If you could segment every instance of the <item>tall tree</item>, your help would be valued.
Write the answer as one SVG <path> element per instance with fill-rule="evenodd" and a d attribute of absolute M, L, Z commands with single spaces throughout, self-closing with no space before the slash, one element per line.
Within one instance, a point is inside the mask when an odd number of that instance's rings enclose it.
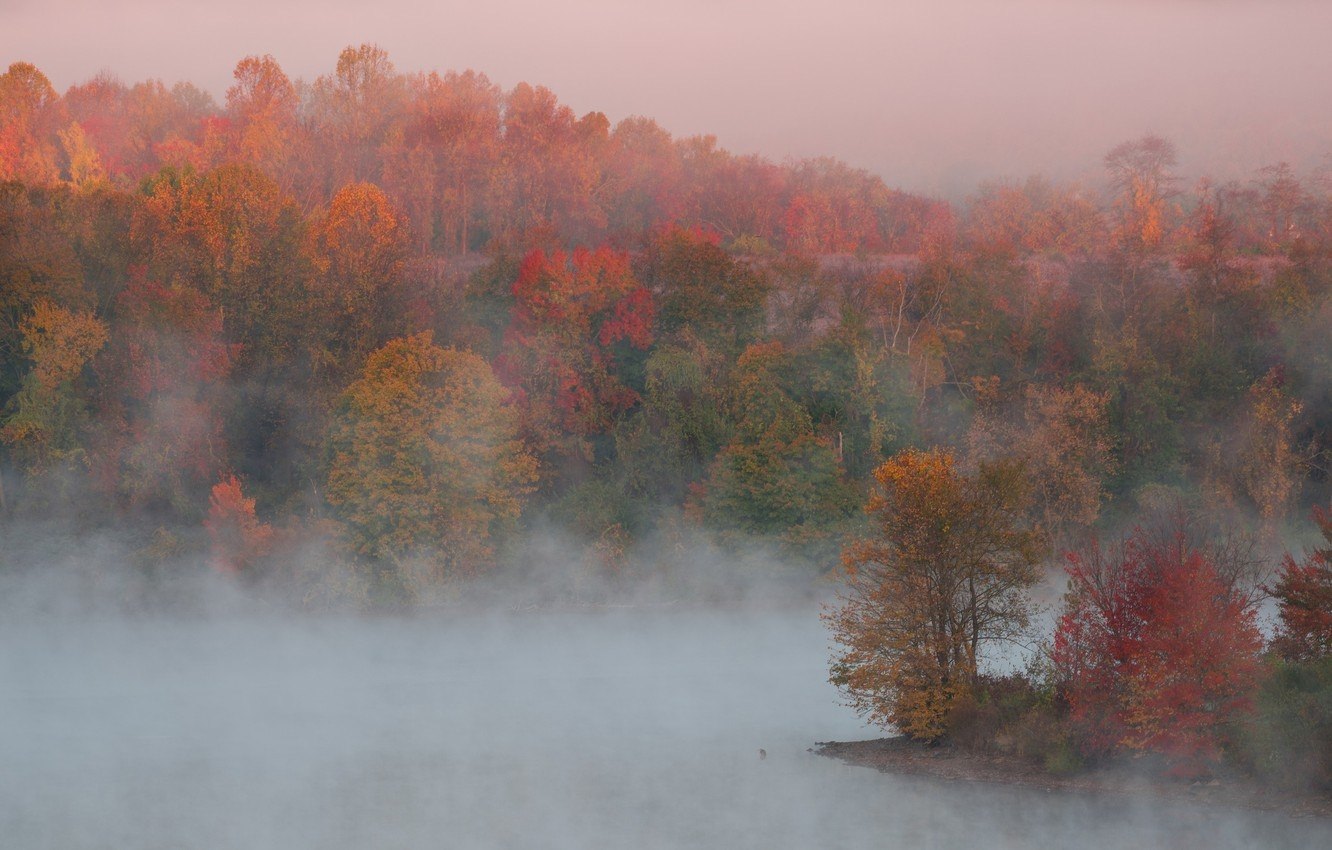
<path fill-rule="evenodd" d="M 0 78 L 0 180 L 16 180 L 37 184 L 52 183 L 58 178 L 57 145 L 56 132 L 65 126 L 63 104 L 47 78 L 34 66 L 25 62 L 14 62 Z"/>
<path fill-rule="evenodd" d="M 427 596 L 443 583 L 479 573 L 492 563 L 497 533 L 517 516 L 535 478 L 535 462 L 517 439 L 517 415 L 487 364 L 474 354 L 436 347 L 428 332 L 391 341 L 372 355 L 342 397 L 336 421 L 328 437 L 327 498 L 345 524 L 345 538 L 354 553 L 380 566 L 386 581 L 415 596 Z"/>
<path fill-rule="evenodd" d="M 651 294 L 634 278 L 627 256 L 607 248 L 592 250 L 580 248 L 571 253 L 534 251 L 525 258 L 513 287 L 514 306 L 498 368 L 507 381 L 519 389 L 526 436 L 539 454 L 570 459 L 592 460 L 590 437 L 607 432 L 615 417 L 636 404 L 639 394 L 626 383 L 618 367 L 629 353 L 645 350 L 653 340 L 655 310 Z"/>
<path fill-rule="evenodd" d="M 909 450 L 892 457 L 874 472 L 876 487 L 866 505 L 874 534 L 849 545 L 843 552 L 845 577 L 839 606 L 823 615 L 840 647 L 832 662 L 832 682 L 841 688 L 857 711 L 879 725 L 892 725 L 911 736 L 931 741 L 945 734 L 951 704 L 976 686 L 983 647 L 1017 637 L 1028 624 L 1030 602 L 1025 592 L 1038 578 L 1036 567 L 1043 554 L 1040 535 L 1024 524 L 1026 490 L 1022 468 L 1009 464 L 983 465 L 974 476 L 960 473 L 950 452 Z"/>
<path fill-rule="evenodd" d="M 289 161 L 297 155 L 296 147 L 301 141 L 297 112 L 299 100 L 295 87 L 272 56 L 266 55 L 262 57 L 251 56 L 241 60 L 233 72 L 235 82 L 226 93 L 227 112 L 234 128 L 233 155 L 238 159 L 275 177 L 286 176 Z"/>
<path fill-rule="evenodd" d="M 386 150 L 385 174 L 388 187 L 412 217 L 416 234 L 424 247 L 438 242 L 450 252 L 464 253 L 471 250 L 475 226 L 491 186 L 499 154 L 502 92 L 482 74 L 469 71 L 441 76 L 433 73 L 414 82 L 400 141 Z"/>

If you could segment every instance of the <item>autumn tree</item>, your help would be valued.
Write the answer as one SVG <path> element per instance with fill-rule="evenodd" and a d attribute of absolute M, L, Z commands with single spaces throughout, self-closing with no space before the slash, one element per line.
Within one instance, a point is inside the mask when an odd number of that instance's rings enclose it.
<path fill-rule="evenodd" d="M 566 241 L 592 241 L 601 237 L 606 217 L 595 199 L 600 167 L 595 153 L 609 135 L 609 126 L 604 116 L 594 112 L 580 119 L 547 88 L 520 83 L 505 98 L 500 162 L 491 199 L 491 221 L 496 230 L 518 244 L 530 244 L 533 236 L 554 235 Z"/>
<path fill-rule="evenodd" d="M 1332 656 L 1332 512 L 1318 508 L 1313 515 L 1325 543 L 1308 553 L 1304 559 L 1298 561 L 1290 554 L 1286 554 L 1276 581 L 1269 591 L 1277 603 L 1279 620 L 1271 646 L 1282 658 L 1298 662 L 1312 662 Z"/>
<path fill-rule="evenodd" d="M 1024 523 L 1026 488 L 1021 466 L 1003 463 L 984 465 L 974 474 L 963 474 L 949 451 L 912 449 L 894 456 L 874 471 L 875 488 L 866 506 L 873 534 L 849 545 L 843 552 L 844 580 L 839 606 L 823 614 L 840 648 L 832 659 L 831 678 L 858 712 L 876 724 L 894 727 L 916 739 L 935 740 L 946 734 L 950 706 L 975 688 L 985 648 L 1017 637 L 1028 624 L 1030 602 L 1025 592 L 1038 578 L 1036 567 L 1043 554 L 1040 535 Z"/>
<path fill-rule="evenodd" d="M 371 184 L 359 183 L 342 187 L 311 229 L 314 274 L 309 288 L 321 315 L 316 332 L 311 334 L 313 375 L 323 384 L 345 385 L 344 376 L 356 372 L 370 352 L 395 336 L 405 334 L 406 297 L 404 275 L 408 236 L 405 225 L 381 189 Z"/>
<path fill-rule="evenodd" d="M 272 56 L 266 55 L 262 57 L 251 56 L 240 60 L 233 73 L 235 82 L 226 92 L 227 115 L 232 122 L 234 134 L 232 149 L 238 159 L 275 176 L 285 175 L 301 141 L 301 131 L 297 114 L 299 99 L 295 87 Z"/>
<path fill-rule="evenodd" d="M 210 493 L 208 513 L 203 523 L 209 536 L 211 547 L 211 565 L 217 571 L 226 574 L 240 574 L 252 569 L 257 560 L 268 554 L 272 544 L 272 527 L 255 517 L 255 499 L 245 497 L 239 479 L 234 475 L 227 475 L 214 485 Z"/>
<path fill-rule="evenodd" d="M 626 238 L 641 239 L 660 223 L 679 219 L 684 212 L 683 171 L 680 155 L 668 132 L 650 119 L 632 115 L 616 124 L 611 134 L 604 172 L 606 201 L 604 205 L 610 231 Z"/>
<path fill-rule="evenodd" d="M 134 235 L 149 255 L 149 270 L 161 280 L 197 288 L 222 310 L 225 334 L 233 342 L 245 341 L 246 367 L 281 363 L 294 350 L 294 332 L 300 329 L 308 267 L 304 255 L 304 221 L 294 200 L 270 177 L 248 165 L 230 164 L 200 175 L 191 169 L 162 171 L 146 185 L 148 196 L 134 223 Z"/>
<path fill-rule="evenodd" d="M 65 121 L 61 101 L 49 81 L 35 66 L 24 62 L 15 62 L 0 77 L 0 180 L 16 180 L 38 184 L 54 182 L 58 176 L 57 147 L 57 132 L 64 127 Z"/>
<path fill-rule="evenodd" d="M 406 95 L 405 83 L 384 50 L 374 44 L 363 44 L 356 47 L 348 46 L 340 52 L 333 74 L 319 77 L 310 89 L 309 115 L 313 137 L 323 155 L 321 161 L 327 194 L 348 183 L 379 180 L 381 170 L 379 150 L 390 139 L 395 123 L 399 120 Z"/>
<path fill-rule="evenodd" d="M 485 75 L 470 71 L 440 76 L 434 72 L 413 82 L 399 141 L 385 148 L 385 184 L 412 219 L 415 233 L 424 246 L 437 244 L 451 253 L 465 253 L 472 249 L 475 230 L 495 176 L 499 153 L 502 93 Z"/>
<path fill-rule="evenodd" d="M 524 260 L 512 289 L 514 304 L 499 367 L 507 382 L 520 389 L 525 431 L 531 444 L 539 453 L 590 459 L 588 437 L 607 431 L 614 417 L 630 408 L 638 399 L 637 392 L 626 384 L 616 365 L 625 355 L 645 350 L 652 342 L 655 311 L 652 295 L 634 278 L 627 256 L 607 248 L 592 250 L 581 248 L 572 253 L 533 251 Z"/>
<path fill-rule="evenodd" d="M 1116 206 L 1120 221 L 1117 238 L 1126 250 L 1135 254 L 1149 252 L 1160 246 L 1170 224 L 1168 201 L 1174 193 L 1174 176 L 1172 171 L 1177 161 L 1175 146 L 1168 139 L 1148 134 L 1140 139 L 1120 144 L 1106 154 L 1104 161 L 1117 195 Z"/>
<path fill-rule="evenodd" d="M 978 412 L 966 439 L 971 456 L 991 461 L 1006 456 L 1022 460 L 1032 489 L 1033 505 L 1040 523 L 1054 545 L 1065 545 L 1078 530 L 1087 530 L 1096 521 L 1108 496 L 1104 483 L 1114 468 L 1113 442 L 1107 419 L 1108 396 L 1077 385 L 1065 388 L 1028 384 L 1016 411 L 1002 411 L 996 383 L 978 383 Z"/>
<path fill-rule="evenodd" d="M 31 363 L 20 390 L 11 403 L 11 413 L 0 418 L 0 441 L 9 445 L 29 474 L 39 474 L 60 466 L 77 464 L 86 461 L 83 430 L 88 425 L 87 392 L 79 385 L 87 364 L 107 341 L 108 332 L 106 323 L 91 313 L 70 311 L 48 300 L 40 300 L 21 324 L 23 354 Z"/>
<path fill-rule="evenodd" d="M 1053 660 L 1085 752 L 1096 755 L 1123 749 L 1162 753 L 1175 773 L 1192 774 L 1207 771 L 1218 759 L 1232 725 L 1249 710 L 1260 670 L 1258 655 L 1262 645 L 1251 597 L 1219 570 L 1214 554 L 1191 544 L 1183 530 L 1165 538 L 1138 529 L 1117 547 L 1096 546 L 1071 558 L 1068 568 L 1069 588 L 1055 634 Z"/>
<path fill-rule="evenodd" d="M 327 444 L 327 498 L 344 524 L 346 543 L 356 555 L 378 565 L 385 583 L 414 596 L 428 595 L 443 583 L 476 574 L 492 563 L 496 538 L 504 525 L 517 517 L 535 478 L 535 462 L 518 441 L 517 413 L 507 400 L 508 391 L 496 380 L 488 365 L 474 354 L 434 346 L 430 332 L 393 340 L 371 355 L 360 375 L 343 394 Z"/>

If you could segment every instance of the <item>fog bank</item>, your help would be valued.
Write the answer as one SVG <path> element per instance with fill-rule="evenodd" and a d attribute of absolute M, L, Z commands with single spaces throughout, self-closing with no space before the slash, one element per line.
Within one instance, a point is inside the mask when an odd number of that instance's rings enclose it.
<path fill-rule="evenodd" d="M 291 76 L 312 79 L 331 70 L 339 50 L 350 43 L 378 42 L 402 71 L 475 68 L 507 88 L 522 80 L 547 85 L 578 112 L 601 110 L 614 121 L 635 113 L 653 117 L 677 136 L 714 132 L 724 148 L 774 157 L 831 155 L 880 173 L 890 185 L 930 192 L 966 193 L 979 180 L 1041 172 L 1055 178 L 1100 175 L 1100 155 L 1118 142 L 1155 131 L 1177 141 L 1185 173 L 1247 179 L 1255 168 L 1284 159 L 1308 169 L 1332 151 L 1332 122 L 1322 105 L 1332 99 L 1331 6 L 1316 0 L 1247 3 L 1242 0 L 1084 0 L 1072 3 L 1058 0 L 947 0 L 932 4 L 835 0 L 827 3 L 580 0 L 555 4 L 527 0 L 421 5 L 392 0 L 377 4 L 240 0 L 230 4 L 144 0 L 110 4 L 79 0 L 5 0 L 0 31 L 0 59 L 34 61 L 60 90 L 106 69 L 129 81 L 155 76 L 192 81 L 222 97 L 236 62 L 245 55 L 272 53 Z"/>

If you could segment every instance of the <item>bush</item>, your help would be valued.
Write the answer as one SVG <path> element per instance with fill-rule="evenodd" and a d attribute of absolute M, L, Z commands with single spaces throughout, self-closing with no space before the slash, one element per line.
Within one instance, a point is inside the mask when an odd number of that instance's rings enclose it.
<path fill-rule="evenodd" d="M 1258 693 L 1255 717 L 1242 727 L 1233 750 L 1238 761 L 1266 782 L 1288 790 L 1332 792 L 1332 656 L 1314 662 L 1289 662 L 1274 658 Z"/>

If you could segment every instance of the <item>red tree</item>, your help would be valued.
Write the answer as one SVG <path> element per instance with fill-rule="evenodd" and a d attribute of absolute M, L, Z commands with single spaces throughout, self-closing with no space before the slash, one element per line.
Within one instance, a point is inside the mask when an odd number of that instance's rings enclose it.
<path fill-rule="evenodd" d="M 1246 710 L 1260 671 L 1258 655 L 1262 645 L 1250 599 L 1221 576 L 1212 557 L 1190 546 L 1182 533 L 1161 542 L 1138 530 L 1116 551 L 1093 550 L 1088 556 L 1073 556 L 1068 570 L 1070 589 L 1055 635 L 1054 661 L 1063 679 L 1072 717 L 1090 754 L 1103 754 L 1119 747 L 1163 753 L 1176 773 L 1197 773 L 1218 758 L 1226 726 Z"/>
<path fill-rule="evenodd" d="M 1289 554 L 1285 557 L 1277 582 L 1269 591 L 1277 601 L 1280 619 L 1272 647 L 1284 658 L 1294 661 L 1312 661 L 1332 655 L 1332 512 L 1316 508 L 1314 517 L 1328 545 L 1313 551 L 1300 563 Z"/>
<path fill-rule="evenodd" d="M 534 251 L 525 258 L 512 291 L 515 301 L 499 367 L 507 382 L 519 388 L 528 433 L 539 452 L 555 448 L 562 433 L 578 440 L 606 429 L 615 415 L 631 407 L 639 397 L 616 373 L 616 347 L 645 349 L 652 343 L 655 309 L 650 293 L 634 278 L 626 256 L 607 248 L 592 250 L 580 248 L 572 253 Z"/>
<path fill-rule="evenodd" d="M 260 522 L 255 515 L 255 499 L 244 497 L 240 483 L 235 475 L 226 475 L 214 486 L 210 495 L 209 510 L 204 525 L 210 537 L 212 556 L 209 562 L 216 571 L 229 574 L 242 573 L 257 560 L 267 554 L 271 545 L 272 529 L 268 524 Z"/>

